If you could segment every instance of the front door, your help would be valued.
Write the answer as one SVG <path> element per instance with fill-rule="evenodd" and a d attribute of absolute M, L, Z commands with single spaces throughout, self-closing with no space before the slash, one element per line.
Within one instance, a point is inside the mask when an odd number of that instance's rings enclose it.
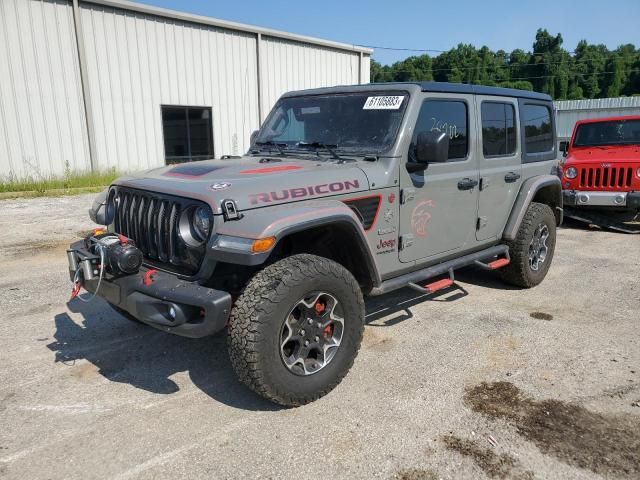
<path fill-rule="evenodd" d="M 404 164 L 400 166 L 401 197 L 400 228 L 401 240 L 400 261 L 408 262 L 435 257 L 469 248 L 475 241 L 474 234 L 476 225 L 479 176 L 475 149 L 471 147 L 476 141 L 476 123 L 475 107 L 472 96 L 430 93 L 424 99 L 413 133 L 408 155 L 408 163 L 415 159 L 415 143 L 418 134 L 424 131 L 438 131 L 448 133 L 450 141 L 448 161 L 444 163 L 431 163 L 425 170 L 410 173 Z"/>
<path fill-rule="evenodd" d="M 480 127 L 481 134 L 478 144 L 480 177 L 478 215 L 476 238 L 480 241 L 499 237 L 501 234 L 520 188 L 521 182 L 521 158 L 519 145 L 518 118 L 518 104 L 516 99 L 476 96 L 477 123 Z"/>

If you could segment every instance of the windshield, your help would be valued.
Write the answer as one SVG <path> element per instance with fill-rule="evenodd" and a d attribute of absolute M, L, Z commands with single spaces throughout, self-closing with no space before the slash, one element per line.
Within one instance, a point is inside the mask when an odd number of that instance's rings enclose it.
<path fill-rule="evenodd" d="M 575 140 L 573 146 L 579 147 L 584 146 L 604 146 L 611 145 L 640 144 L 640 120 L 635 119 L 633 120 L 618 120 L 584 124 L 578 127 Z"/>
<path fill-rule="evenodd" d="M 320 148 L 330 147 L 343 153 L 381 153 L 393 145 L 406 107 L 408 94 L 402 92 L 368 92 L 362 93 L 319 95 L 283 98 L 275 106 L 255 140 L 255 145 L 276 145 L 287 150 L 306 149 L 310 146 Z"/>

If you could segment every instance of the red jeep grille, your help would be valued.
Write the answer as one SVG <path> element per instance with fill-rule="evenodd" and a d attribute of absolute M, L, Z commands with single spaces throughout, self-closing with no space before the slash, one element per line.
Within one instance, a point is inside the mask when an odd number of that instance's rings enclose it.
<path fill-rule="evenodd" d="M 633 173 L 633 169 L 628 167 L 579 167 L 579 171 L 580 187 L 595 188 L 621 188 L 630 187 Z"/>

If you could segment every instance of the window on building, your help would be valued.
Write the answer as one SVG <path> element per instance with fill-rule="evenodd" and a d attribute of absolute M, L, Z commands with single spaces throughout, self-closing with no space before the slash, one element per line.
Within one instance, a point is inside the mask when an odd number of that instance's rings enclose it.
<path fill-rule="evenodd" d="M 419 133 L 430 131 L 446 132 L 449 136 L 449 159 L 463 159 L 467 156 L 468 150 L 468 121 L 467 106 L 465 102 L 453 100 L 427 100 L 422 105 L 412 139 L 410 151 L 410 157 L 415 158 L 415 144 Z"/>
<path fill-rule="evenodd" d="M 521 109 L 522 123 L 524 128 L 525 138 L 525 148 L 527 154 L 545 152 L 549 152 L 554 149 L 553 140 L 553 134 L 550 109 L 543 105 L 525 104 Z"/>
<path fill-rule="evenodd" d="M 481 109 L 483 153 L 485 157 L 494 156 L 503 156 L 515 153 L 517 144 L 516 140 L 515 109 L 511 103 L 483 102 Z"/>
<path fill-rule="evenodd" d="M 180 163 L 207 159 L 214 157 L 212 132 L 211 107 L 196 107 L 162 106 L 162 115 L 166 164 Z"/>

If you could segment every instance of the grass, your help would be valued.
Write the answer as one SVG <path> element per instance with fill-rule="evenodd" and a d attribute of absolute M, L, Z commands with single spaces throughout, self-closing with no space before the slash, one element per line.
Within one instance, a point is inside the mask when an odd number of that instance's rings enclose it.
<path fill-rule="evenodd" d="M 72 172 L 67 164 L 64 175 L 60 176 L 44 176 L 39 174 L 20 178 L 11 175 L 4 177 L 0 177 L 0 199 L 6 198 L 65 195 L 100 191 L 120 175 L 113 169 L 97 172 Z"/>

